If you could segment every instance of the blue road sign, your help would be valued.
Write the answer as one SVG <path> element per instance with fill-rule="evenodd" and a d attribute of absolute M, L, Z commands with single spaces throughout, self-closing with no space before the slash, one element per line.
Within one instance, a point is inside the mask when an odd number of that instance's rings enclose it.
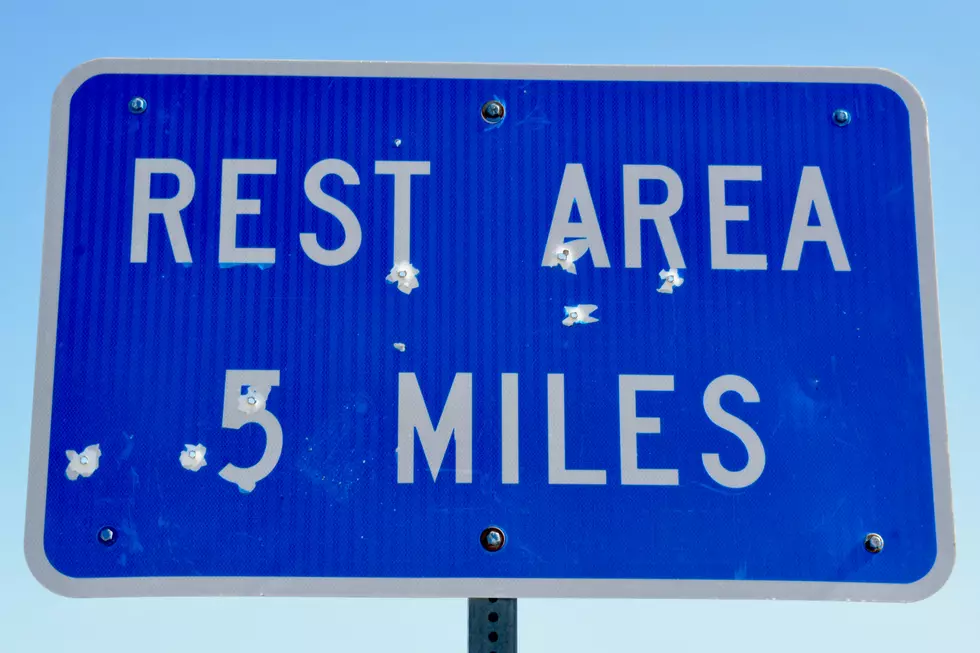
<path fill-rule="evenodd" d="M 946 439 L 925 112 L 917 93 L 898 75 L 867 69 L 578 67 L 110 60 L 88 63 L 67 76 L 54 100 L 26 543 L 31 570 L 51 590 L 74 596 L 217 594 L 449 596 L 626 596 L 916 600 L 937 591 L 952 570 L 954 543 Z"/>

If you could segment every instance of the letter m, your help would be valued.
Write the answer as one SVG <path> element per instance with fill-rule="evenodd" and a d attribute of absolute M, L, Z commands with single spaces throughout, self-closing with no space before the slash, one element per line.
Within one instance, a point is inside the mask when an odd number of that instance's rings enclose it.
<path fill-rule="evenodd" d="M 471 483 L 472 477 L 472 374 L 462 373 L 456 375 L 437 425 L 433 426 L 415 374 L 411 373 L 399 373 L 398 418 L 398 456 L 397 471 L 398 483 L 414 483 L 414 460 L 415 446 L 414 437 L 416 432 L 435 483 L 451 439 L 455 436 L 456 472 L 456 483 Z"/>

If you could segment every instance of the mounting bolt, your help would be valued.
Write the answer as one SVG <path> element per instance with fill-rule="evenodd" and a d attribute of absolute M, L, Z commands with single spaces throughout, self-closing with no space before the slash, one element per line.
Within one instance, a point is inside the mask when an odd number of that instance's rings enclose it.
<path fill-rule="evenodd" d="M 882 552 L 884 545 L 884 541 L 882 536 L 876 533 L 871 533 L 866 536 L 864 543 L 864 547 L 869 553 L 876 554 Z"/>
<path fill-rule="evenodd" d="M 497 124 L 503 120 L 505 113 L 505 107 L 499 100 L 492 100 L 485 103 L 481 110 L 481 115 L 486 122 L 492 124 Z"/>
<path fill-rule="evenodd" d="M 834 124 L 840 127 L 843 127 L 847 125 L 851 122 L 851 114 L 847 110 L 843 109 L 838 109 L 833 112 L 832 117 Z"/>
<path fill-rule="evenodd" d="M 483 531 L 480 537 L 481 544 L 487 551 L 494 552 L 498 551 L 504 546 L 505 540 L 505 536 L 502 530 L 496 527 L 489 527 Z"/>
<path fill-rule="evenodd" d="M 136 114 L 141 114 L 145 112 L 147 108 L 147 103 L 145 99 L 137 96 L 131 99 L 128 104 L 128 107 L 131 113 Z"/>
<path fill-rule="evenodd" d="M 107 526 L 100 529 L 98 533 L 98 538 L 101 543 L 106 546 L 110 546 L 117 541 L 117 534 L 113 528 Z"/>

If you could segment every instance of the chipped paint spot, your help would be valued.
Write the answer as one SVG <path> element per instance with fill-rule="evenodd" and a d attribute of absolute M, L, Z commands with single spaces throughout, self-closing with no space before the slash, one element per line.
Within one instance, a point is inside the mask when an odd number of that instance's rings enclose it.
<path fill-rule="evenodd" d="M 249 386 L 248 391 L 239 397 L 238 402 L 238 410 L 247 414 L 254 414 L 263 410 L 266 404 L 266 400 L 263 394 Z"/>
<path fill-rule="evenodd" d="M 395 349 L 401 352 L 405 352 L 406 351 L 406 347 L 405 343 L 397 342 L 393 344 L 393 345 Z"/>
<path fill-rule="evenodd" d="M 404 261 L 395 264 L 391 269 L 389 274 L 385 279 L 390 283 L 397 284 L 398 289 L 405 294 L 410 294 L 411 291 L 419 287 L 419 283 L 417 277 L 419 274 L 419 270 L 415 268 L 408 261 Z"/>
<path fill-rule="evenodd" d="M 598 318 L 591 317 L 591 313 L 598 309 L 597 305 L 585 304 L 577 306 L 564 307 L 566 318 L 561 322 L 566 326 L 571 326 L 575 324 L 590 324 L 598 321 Z"/>
<path fill-rule="evenodd" d="M 66 469 L 66 475 L 69 480 L 74 481 L 81 477 L 90 477 L 99 467 L 99 462 L 101 455 L 100 444 L 88 445 L 80 454 L 73 450 L 67 450 L 65 453 L 69 463 Z"/>
<path fill-rule="evenodd" d="M 668 270 L 663 270 L 659 273 L 659 277 L 663 280 L 663 284 L 657 289 L 658 292 L 668 294 L 673 294 L 673 289 L 682 285 L 684 280 L 680 277 L 677 269 L 672 268 Z"/>
<path fill-rule="evenodd" d="M 557 245 L 553 252 L 549 263 L 551 267 L 559 266 L 565 271 L 572 274 L 577 274 L 575 265 L 575 261 L 582 257 L 588 248 L 581 245 L 588 243 L 587 239 L 575 239 Z"/>
<path fill-rule="evenodd" d="M 181 452 L 179 457 L 181 465 L 186 469 L 196 472 L 202 467 L 207 465 L 205 458 L 206 452 L 206 447 L 199 443 L 198 445 L 185 444 L 185 451 Z"/>

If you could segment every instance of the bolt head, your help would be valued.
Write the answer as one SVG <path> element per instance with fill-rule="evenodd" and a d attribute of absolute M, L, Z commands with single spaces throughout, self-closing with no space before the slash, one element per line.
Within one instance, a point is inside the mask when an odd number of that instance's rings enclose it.
<path fill-rule="evenodd" d="M 490 552 L 494 552 L 498 551 L 504 546 L 505 538 L 503 531 L 496 527 L 489 527 L 482 532 L 480 539 L 483 548 Z"/>
<path fill-rule="evenodd" d="M 485 121 L 491 124 L 496 124 L 503 120 L 505 112 L 504 104 L 497 100 L 492 100 L 485 103 L 482 108 L 481 113 L 482 116 Z"/>
<path fill-rule="evenodd" d="M 116 542 L 117 536 L 115 530 L 107 526 L 100 529 L 98 533 L 98 538 L 101 543 L 107 546 L 110 546 Z"/>
<path fill-rule="evenodd" d="M 866 536 L 864 544 L 865 548 L 869 553 L 876 554 L 882 552 L 884 545 L 884 541 L 882 536 L 876 533 L 871 533 Z"/>
<path fill-rule="evenodd" d="M 147 107 L 147 103 L 145 99 L 141 97 L 134 97 L 129 101 L 128 106 L 131 113 L 136 114 L 141 114 L 146 111 Z"/>
<path fill-rule="evenodd" d="M 832 118 L 836 125 L 841 127 L 845 126 L 851 122 L 851 114 L 846 110 L 842 109 L 838 109 L 834 111 Z"/>

